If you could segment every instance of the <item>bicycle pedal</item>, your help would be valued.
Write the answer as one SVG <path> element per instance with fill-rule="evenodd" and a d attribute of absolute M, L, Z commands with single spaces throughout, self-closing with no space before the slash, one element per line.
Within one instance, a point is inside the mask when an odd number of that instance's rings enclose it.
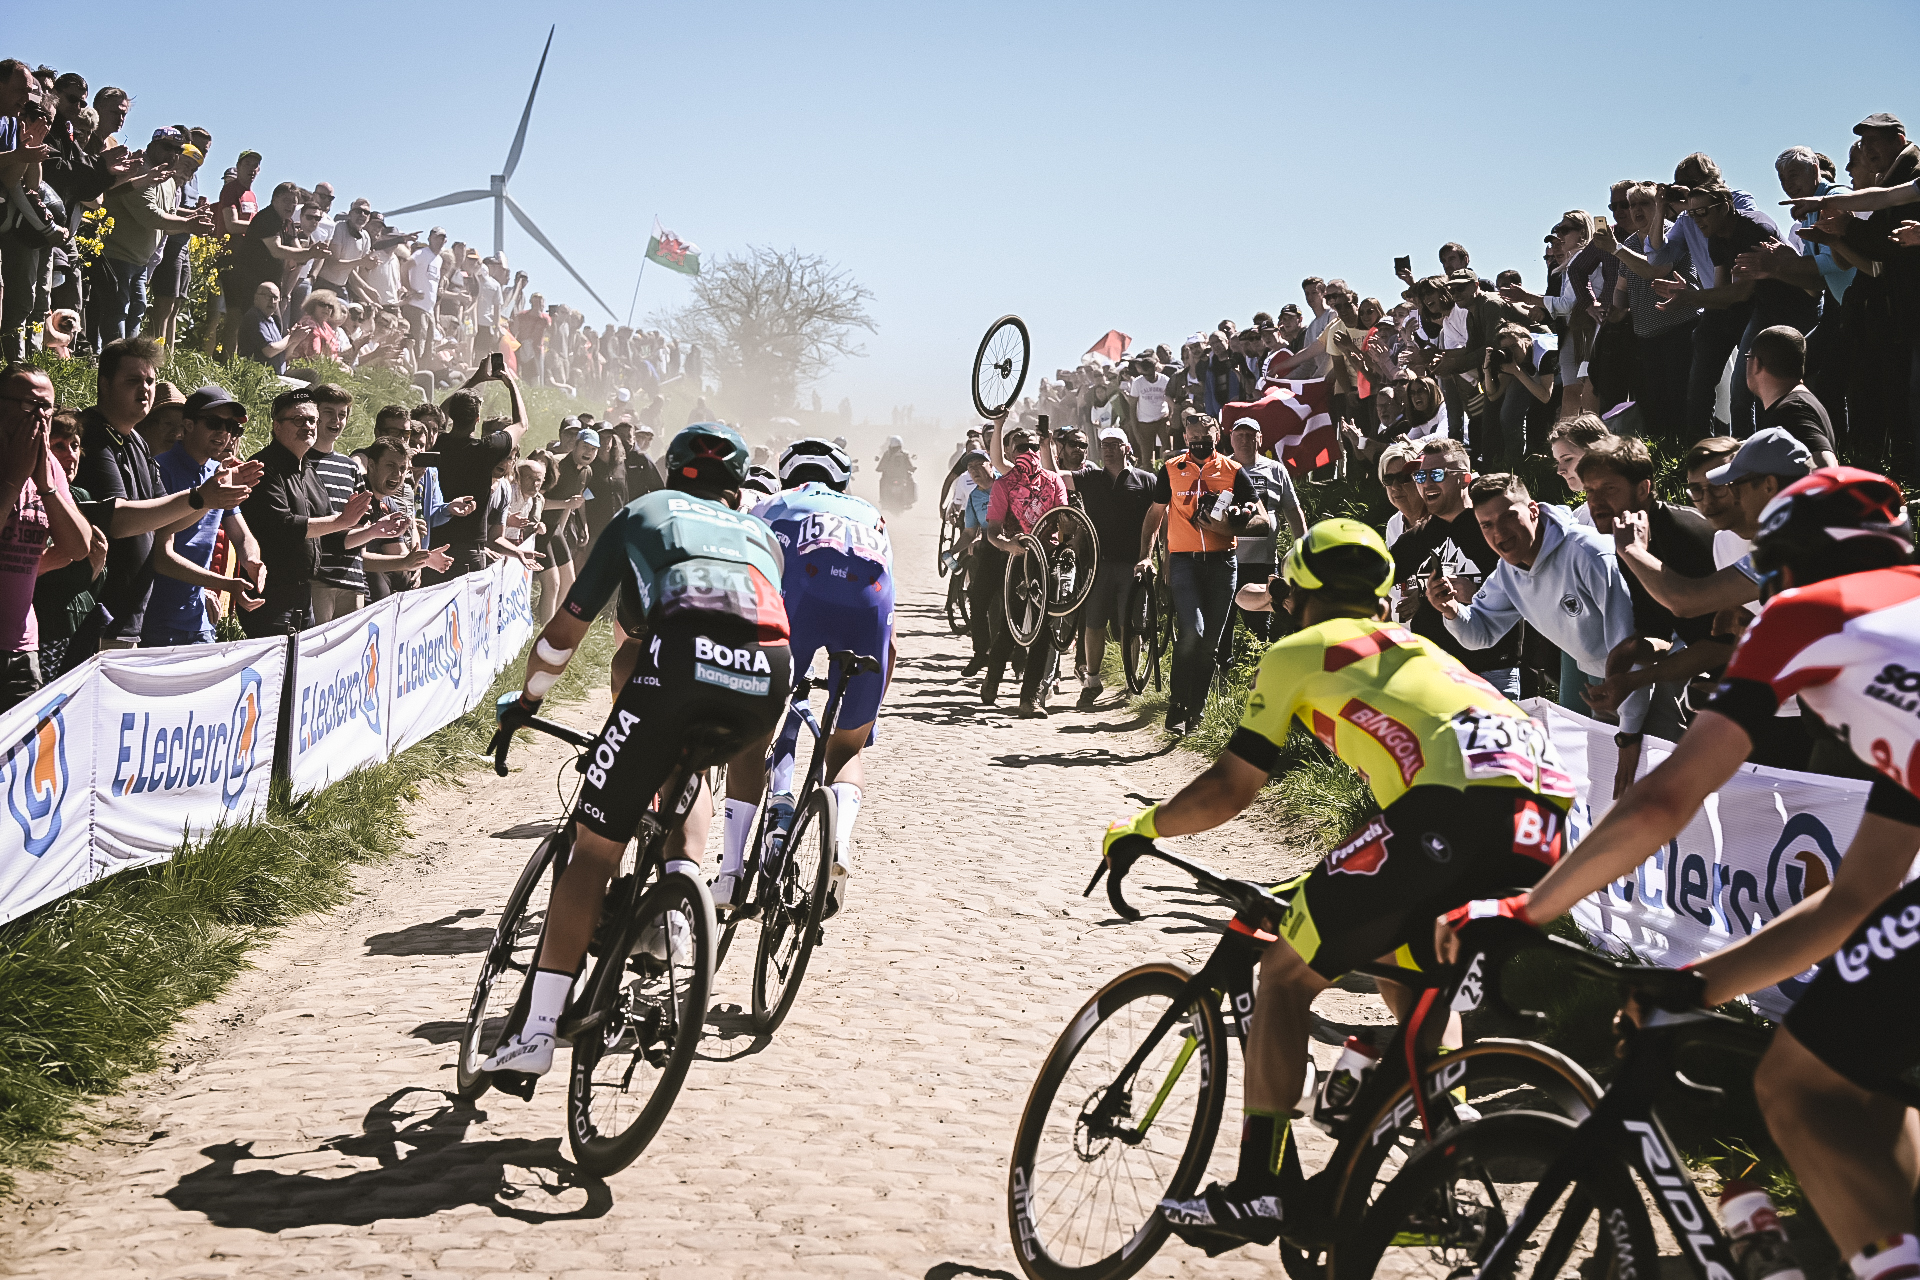
<path fill-rule="evenodd" d="M 520 1072 L 500 1071 L 490 1074 L 490 1083 L 493 1088 L 524 1101 L 531 1101 L 540 1076 Z"/>

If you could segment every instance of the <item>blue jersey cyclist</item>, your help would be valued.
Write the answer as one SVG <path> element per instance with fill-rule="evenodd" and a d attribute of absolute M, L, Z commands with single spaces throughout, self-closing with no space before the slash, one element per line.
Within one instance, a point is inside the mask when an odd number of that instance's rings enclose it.
<path fill-rule="evenodd" d="M 500 703 L 499 721 L 509 728 L 531 717 L 584 638 L 595 615 L 617 595 L 626 644 L 625 677 L 594 748 L 572 819 L 575 832 L 571 854 L 552 894 L 545 934 L 530 984 L 525 1024 L 481 1068 L 535 1075 L 550 1070 L 558 1022 L 600 915 L 606 889 L 644 812 L 679 762 L 686 729 L 729 729 L 731 738 L 766 751 L 792 685 L 788 622 L 780 592 L 783 565 L 780 547 L 766 523 L 739 509 L 749 456 L 742 437 L 724 424 L 701 423 L 679 432 L 666 452 L 667 486 L 621 508 L 600 534 L 562 606 L 543 629 L 527 658 L 525 689 Z M 710 805 L 696 801 L 667 851 L 667 871 L 696 873 L 709 828 Z"/>
<path fill-rule="evenodd" d="M 827 915 L 843 908 L 850 873 L 851 833 L 863 796 L 862 751 L 869 739 L 892 667 L 893 592 L 891 547 L 882 516 L 869 502 L 846 493 L 853 465 L 845 450 L 823 439 L 803 439 L 786 446 L 778 462 L 784 490 L 757 508 L 784 550 L 784 602 L 792 630 L 791 649 L 795 671 L 805 673 L 818 651 L 849 650 L 881 660 L 883 673 L 858 672 L 849 682 L 840 707 L 839 726 L 826 744 L 825 778 L 837 804 Z M 716 908 L 732 906 L 765 783 L 764 744 L 759 752 L 744 751 L 729 763 L 723 863 L 712 888 Z M 790 814 L 791 743 L 784 740 L 776 764 L 772 804 Z"/>

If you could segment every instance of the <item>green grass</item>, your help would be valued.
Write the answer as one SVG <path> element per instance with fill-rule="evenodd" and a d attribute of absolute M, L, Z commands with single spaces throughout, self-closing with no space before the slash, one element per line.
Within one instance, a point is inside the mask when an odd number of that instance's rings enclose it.
<path fill-rule="evenodd" d="M 396 856 L 408 832 L 406 807 L 425 782 L 451 780 L 478 766 L 492 731 L 493 696 L 523 683 L 524 655 L 505 669 L 476 709 L 386 763 L 358 772 L 307 798 L 274 800 L 255 823 L 218 829 L 201 843 L 185 845 L 166 863 L 109 877 L 0 929 L 0 1134 L 0 1193 L 12 1189 L 12 1169 L 43 1166 L 55 1146 L 90 1129 L 89 1100 L 118 1090 L 129 1076 L 161 1065 L 160 1044 L 189 1008 L 218 994 L 280 926 L 302 915 L 339 906 L 348 896 L 354 867 Z M 615 641 L 605 621 L 596 624 L 550 698 L 570 699 L 603 682 Z"/>

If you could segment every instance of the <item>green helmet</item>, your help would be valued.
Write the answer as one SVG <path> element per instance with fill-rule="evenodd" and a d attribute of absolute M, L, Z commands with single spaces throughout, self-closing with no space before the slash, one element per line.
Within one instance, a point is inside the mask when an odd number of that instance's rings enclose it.
<path fill-rule="evenodd" d="M 665 453 L 666 479 L 669 487 L 682 488 L 697 485 L 714 488 L 737 489 L 745 483 L 749 466 L 749 451 L 739 433 L 725 423 L 708 422 L 689 425 L 673 438 Z"/>
<path fill-rule="evenodd" d="M 1289 584 L 1308 590 L 1329 589 L 1371 593 L 1382 598 L 1390 593 L 1394 580 L 1394 562 L 1379 532 L 1356 520 L 1342 517 L 1320 520 L 1292 545 L 1283 566 L 1282 576 Z"/>

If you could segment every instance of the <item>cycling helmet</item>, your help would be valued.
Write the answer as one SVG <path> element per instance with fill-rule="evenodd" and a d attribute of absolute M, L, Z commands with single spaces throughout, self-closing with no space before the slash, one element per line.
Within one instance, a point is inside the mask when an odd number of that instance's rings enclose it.
<path fill-rule="evenodd" d="M 1287 583 L 1305 590 L 1331 590 L 1387 597 L 1394 583 L 1394 562 L 1381 535 L 1366 524 L 1350 518 L 1330 518 L 1315 523 L 1291 546 L 1280 574 Z"/>
<path fill-rule="evenodd" d="M 687 488 L 697 485 L 710 488 L 735 489 L 741 488 L 747 476 L 749 452 L 740 434 L 725 423 L 708 422 L 691 424 L 674 436 L 665 454 L 666 478 L 670 487 Z"/>
<path fill-rule="evenodd" d="M 1792 585 L 1801 586 L 1833 577 L 1910 562 L 1913 555 L 1913 528 L 1898 484 L 1881 475 L 1854 467 L 1843 466 L 1819 469 L 1781 490 L 1763 509 L 1752 551 L 1753 566 L 1762 573 L 1762 600 L 1786 587 L 1781 570 L 1792 569 Z"/>
<path fill-rule="evenodd" d="M 757 464 L 750 466 L 748 475 L 742 486 L 743 490 L 749 490 L 765 495 L 773 495 L 780 491 L 781 485 L 779 480 L 770 469 Z"/>
<path fill-rule="evenodd" d="M 842 447 L 821 438 L 804 438 L 787 445 L 781 452 L 778 465 L 781 482 L 787 487 L 796 487 L 809 481 L 820 481 L 836 491 L 845 491 L 852 472 L 852 460 Z"/>

